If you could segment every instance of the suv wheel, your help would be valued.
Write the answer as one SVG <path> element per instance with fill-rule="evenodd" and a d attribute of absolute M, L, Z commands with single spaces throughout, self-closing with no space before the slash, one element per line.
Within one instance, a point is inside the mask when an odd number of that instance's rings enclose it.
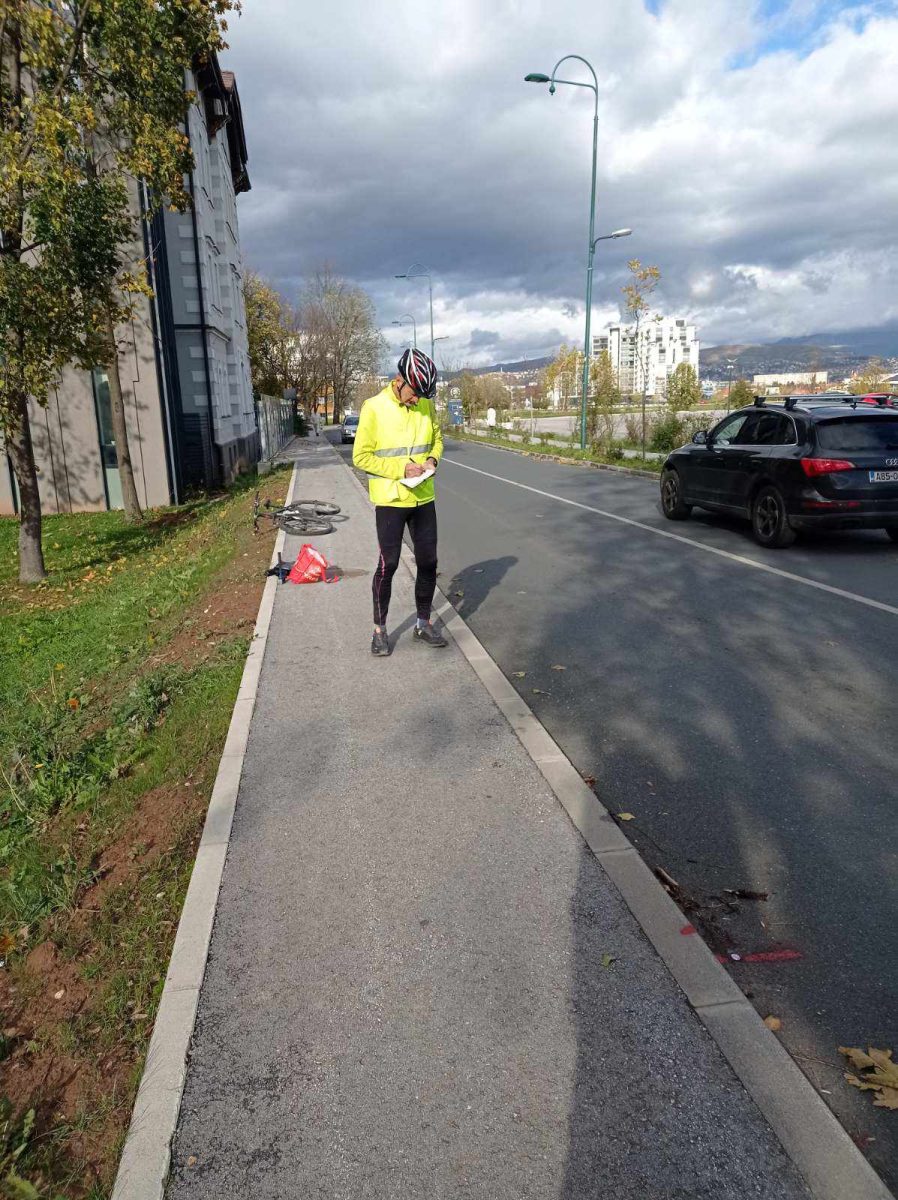
<path fill-rule="evenodd" d="M 693 508 L 683 500 L 682 483 L 678 472 L 674 469 L 670 469 L 663 472 L 660 486 L 662 511 L 669 520 L 683 520 L 689 517 Z"/>
<path fill-rule="evenodd" d="M 789 523 L 784 500 L 779 490 L 772 486 L 765 486 L 759 490 L 752 505 L 751 520 L 754 537 L 759 544 L 768 548 L 786 548 L 794 543 L 796 535 Z"/>
<path fill-rule="evenodd" d="M 898 543 L 898 526 L 894 526 L 886 528 L 886 532 L 888 536 L 893 542 Z"/>

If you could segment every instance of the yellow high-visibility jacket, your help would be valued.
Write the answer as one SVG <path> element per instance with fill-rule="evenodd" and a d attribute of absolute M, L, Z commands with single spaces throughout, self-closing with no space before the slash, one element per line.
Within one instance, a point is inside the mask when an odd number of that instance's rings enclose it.
<path fill-rule="evenodd" d="M 422 398 L 415 407 L 408 408 L 400 404 L 393 391 L 391 382 L 381 392 L 365 401 L 362 406 L 354 443 L 353 458 L 354 465 L 368 474 L 370 500 L 376 505 L 412 507 L 433 501 L 436 496 L 432 477 L 413 489 L 405 487 L 400 481 L 410 460 L 423 465 L 430 456 L 439 462 L 443 451 L 443 442 L 432 401 Z"/>

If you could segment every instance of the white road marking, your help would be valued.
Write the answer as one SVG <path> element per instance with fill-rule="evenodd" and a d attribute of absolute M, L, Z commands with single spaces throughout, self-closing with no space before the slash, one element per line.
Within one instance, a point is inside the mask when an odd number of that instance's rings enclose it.
<path fill-rule="evenodd" d="M 898 607 L 783 570 L 753 559 L 733 553 L 669 531 L 552 493 L 479 469 L 444 456 L 443 462 L 469 470 L 495 480 L 603 517 L 700 550 L 741 565 L 748 567 L 894 615 L 898 616 Z"/>

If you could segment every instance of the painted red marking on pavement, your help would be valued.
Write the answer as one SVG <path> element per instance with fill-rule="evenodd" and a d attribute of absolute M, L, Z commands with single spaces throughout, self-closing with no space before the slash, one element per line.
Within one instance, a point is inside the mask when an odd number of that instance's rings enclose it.
<path fill-rule="evenodd" d="M 680 929 L 681 935 L 689 935 L 697 933 L 695 926 L 690 924 L 687 924 Z"/>

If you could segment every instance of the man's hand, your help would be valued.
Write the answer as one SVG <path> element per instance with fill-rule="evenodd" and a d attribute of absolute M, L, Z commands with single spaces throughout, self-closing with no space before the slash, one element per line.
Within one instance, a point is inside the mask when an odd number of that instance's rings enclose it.
<path fill-rule="evenodd" d="M 428 457 L 426 461 L 427 466 L 431 469 L 435 471 L 438 465 L 438 463 L 436 459 L 432 457 Z"/>
<path fill-rule="evenodd" d="M 423 474 L 425 469 L 421 465 L 410 461 L 406 466 L 404 474 L 404 477 L 409 478 L 414 478 Z"/>

